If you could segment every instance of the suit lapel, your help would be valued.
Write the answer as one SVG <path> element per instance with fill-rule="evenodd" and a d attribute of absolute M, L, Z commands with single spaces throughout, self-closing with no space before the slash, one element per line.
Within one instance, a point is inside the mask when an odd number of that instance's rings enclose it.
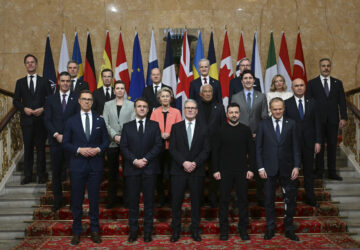
<path fill-rule="evenodd" d="M 187 138 L 187 129 L 185 119 L 182 123 L 182 128 L 180 129 L 182 132 L 182 137 L 185 141 L 186 147 L 187 145 L 187 150 L 189 150 L 189 144 Z"/>
<path fill-rule="evenodd" d="M 197 131 L 201 128 L 199 128 L 200 124 L 199 126 L 199 122 L 198 120 L 195 124 L 194 132 L 193 135 L 191 143 L 191 145 L 190 149 L 192 149 L 194 145 L 194 143 L 196 142 L 198 135 L 199 137 L 199 131 Z"/>
<path fill-rule="evenodd" d="M 288 120 L 284 118 L 283 119 L 282 129 L 281 131 L 279 144 L 281 144 L 283 142 L 284 138 L 286 138 L 285 134 L 287 133 L 288 128 L 289 124 L 288 126 Z"/>
<path fill-rule="evenodd" d="M 269 130 L 272 136 L 274 141 L 278 143 L 275 131 L 272 120 L 271 116 L 270 118 L 265 121 L 267 121 L 266 123 L 268 127 L 268 132 Z"/>
<path fill-rule="evenodd" d="M 306 119 L 310 111 L 311 105 L 311 104 L 309 99 L 305 99 L 305 109 L 304 120 Z"/>
<path fill-rule="evenodd" d="M 81 116 L 81 112 L 79 112 L 77 116 L 78 122 L 79 122 L 81 126 L 79 126 L 80 132 L 83 136 L 84 140 L 87 141 L 85 133 L 85 129 L 82 122 Z"/>

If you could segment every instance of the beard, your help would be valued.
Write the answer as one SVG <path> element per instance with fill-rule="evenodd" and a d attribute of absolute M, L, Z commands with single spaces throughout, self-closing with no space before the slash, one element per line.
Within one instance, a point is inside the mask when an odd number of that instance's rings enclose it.
<path fill-rule="evenodd" d="M 231 124 L 235 124 L 239 122 L 239 119 L 233 120 L 234 119 L 229 119 L 229 121 Z"/>

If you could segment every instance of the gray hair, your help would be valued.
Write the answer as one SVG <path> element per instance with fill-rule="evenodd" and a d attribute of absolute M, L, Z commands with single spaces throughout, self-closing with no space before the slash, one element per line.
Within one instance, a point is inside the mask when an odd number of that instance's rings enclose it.
<path fill-rule="evenodd" d="M 208 84 L 203 84 L 205 85 L 201 85 L 200 89 L 200 93 L 202 93 L 203 89 L 206 87 L 210 87 L 213 92 L 213 88 L 212 85 Z"/>
<path fill-rule="evenodd" d="M 185 107 L 187 103 L 193 103 L 197 106 L 195 107 L 198 107 L 197 102 L 193 99 L 187 99 L 186 101 L 185 99 L 184 106 Z"/>
<path fill-rule="evenodd" d="M 200 63 L 203 62 L 207 62 L 207 63 L 210 67 L 210 61 L 208 60 L 209 59 L 203 58 L 199 60 L 198 66 L 200 67 Z"/>
<path fill-rule="evenodd" d="M 246 57 L 245 57 L 241 59 L 239 63 L 240 64 L 244 61 L 249 61 L 250 63 L 250 59 Z"/>

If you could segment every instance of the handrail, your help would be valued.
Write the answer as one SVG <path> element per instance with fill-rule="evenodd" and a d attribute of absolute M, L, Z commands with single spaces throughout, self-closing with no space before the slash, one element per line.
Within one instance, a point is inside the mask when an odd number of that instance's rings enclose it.
<path fill-rule="evenodd" d="M 2 94 L 6 96 L 13 97 L 14 97 L 14 93 L 4 89 L 0 88 L 0 94 Z"/>
<path fill-rule="evenodd" d="M 2 131 L 10 121 L 17 111 L 15 107 L 12 107 L 11 109 L 0 122 L 0 134 Z M 14 93 L 4 89 L 0 88 L 0 94 L 2 94 L 9 97 L 14 97 Z"/>
<path fill-rule="evenodd" d="M 349 96 L 360 92 L 360 87 L 357 88 L 353 89 L 352 89 L 346 92 L 346 96 Z"/>

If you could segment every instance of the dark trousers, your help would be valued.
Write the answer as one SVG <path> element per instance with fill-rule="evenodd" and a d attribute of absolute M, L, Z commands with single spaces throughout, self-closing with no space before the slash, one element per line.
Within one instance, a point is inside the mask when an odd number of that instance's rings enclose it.
<path fill-rule="evenodd" d="M 73 224 L 72 229 L 74 235 L 80 235 L 82 231 L 81 221 L 83 210 L 82 212 L 82 208 L 85 192 L 86 183 L 88 183 L 89 214 L 90 222 L 90 232 L 99 232 L 99 200 L 100 186 L 102 179 L 102 175 L 103 171 L 97 171 L 93 170 L 91 166 L 87 165 L 86 167 L 86 171 L 81 172 L 75 171 L 70 169 L 71 193 L 72 204 Z"/>
<path fill-rule="evenodd" d="M 130 232 L 137 233 L 139 228 L 138 220 L 139 216 L 139 209 L 140 193 L 143 192 L 144 212 L 144 233 L 151 233 L 153 228 L 154 208 L 154 191 L 156 180 L 156 176 L 150 175 L 136 175 L 134 176 L 126 176 L 126 184 L 127 196 L 129 208 L 129 222 Z"/>
<path fill-rule="evenodd" d="M 249 224 L 248 203 L 248 182 L 244 174 L 221 174 L 220 187 L 220 193 L 219 214 L 220 230 L 221 234 L 228 234 L 229 229 L 228 212 L 229 205 L 232 189 L 234 185 L 237 197 L 237 204 L 239 216 L 239 220 L 238 227 L 239 231 L 246 230 Z"/>
<path fill-rule="evenodd" d="M 108 165 L 109 169 L 108 176 L 108 202 L 111 203 L 116 202 L 118 187 L 119 189 L 119 164 L 120 166 L 119 157 L 120 151 L 119 147 L 111 147 L 106 150 L 106 152 L 108 159 Z"/>
<path fill-rule="evenodd" d="M 296 212 L 296 202 L 297 196 L 298 180 L 291 180 L 290 177 L 285 177 L 277 175 L 278 176 L 269 176 L 265 181 L 265 186 L 264 184 L 265 192 L 265 200 L 266 222 L 266 226 L 267 230 L 275 230 L 275 198 L 276 186 L 277 180 L 279 180 L 282 191 L 284 198 L 285 213 L 284 218 L 284 223 L 285 231 L 294 231 L 293 222 L 293 218 Z"/>
<path fill-rule="evenodd" d="M 191 226 L 190 228 L 192 232 L 198 232 L 200 228 L 201 206 L 201 202 L 203 186 L 204 178 L 203 176 L 193 176 L 191 174 L 187 175 L 172 175 L 172 218 L 171 227 L 174 232 L 181 233 L 181 215 L 182 209 L 181 209 L 187 184 L 189 188 L 190 192 L 191 204 Z"/>
<path fill-rule="evenodd" d="M 208 159 L 205 163 L 205 166 L 207 166 L 206 177 L 204 177 L 208 180 L 208 184 L 206 186 L 207 192 L 208 190 L 207 200 L 212 204 L 216 204 L 217 202 L 218 193 L 219 187 L 219 182 L 215 180 L 215 179 L 213 176 L 213 170 L 211 164 L 211 157 L 210 155 Z M 205 186 L 203 187 L 204 191 L 205 191 Z"/>
<path fill-rule="evenodd" d="M 36 147 L 37 159 L 37 176 L 41 178 L 46 176 L 45 150 L 45 143 L 47 136 L 47 131 L 42 118 L 35 119 L 32 125 L 21 126 L 22 130 L 24 146 L 24 174 L 26 178 L 32 178 L 33 173 L 34 153 L 34 146 Z"/>
<path fill-rule="evenodd" d="M 314 161 L 314 149 L 310 149 L 302 144 L 301 149 L 301 155 L 302 159 L 304 180 L 304 184 L 306 195 L 306 199 L 310 201 L 316 201 L 316 197 L 314 193 L 313 169 Z"/>
<path fill-rule="evenodd" d="M 63 148 L 61 144 L 52 144 L 50 148 L 51 163 L 52 177 L 52 189 L 54 197 L 54 205 L 60 205 L 62 201 L 62 174 L 65 169 L 68 168 L 69 160 L 69 154 Z"/>
<path fill-rule="evenodd" d="M 165 181 L 169 182 L 168 183 L 168 197 L 170 197 L 171 189 L 170 175 L 169 172 L 171 161 L 171 156 L 168 150 L 164 150 L 160 155 L 159 157 L 160 163 L 160 169 L 161 173 L 157 176 L 157 180 L 156 187 L 158 198 L 159 201 L 165 199 Z"/>
<path fill-rule="evenodd" d="M 322 133 L 324 139 L 327 143 L 327 153 L 328 171 L 329 175 L 336 175 L 336 149 L 337 145 L 338 129 L 338 124 L 324 123 L 322 123 L 321 128 Z M 316 165 L 317 173 L 316 173 L 318 177 L 322 177 L 324 172 L 324 142 L 321 146 L 321 150 L 319 154 L 317 154 L 316 159 Z"/>

